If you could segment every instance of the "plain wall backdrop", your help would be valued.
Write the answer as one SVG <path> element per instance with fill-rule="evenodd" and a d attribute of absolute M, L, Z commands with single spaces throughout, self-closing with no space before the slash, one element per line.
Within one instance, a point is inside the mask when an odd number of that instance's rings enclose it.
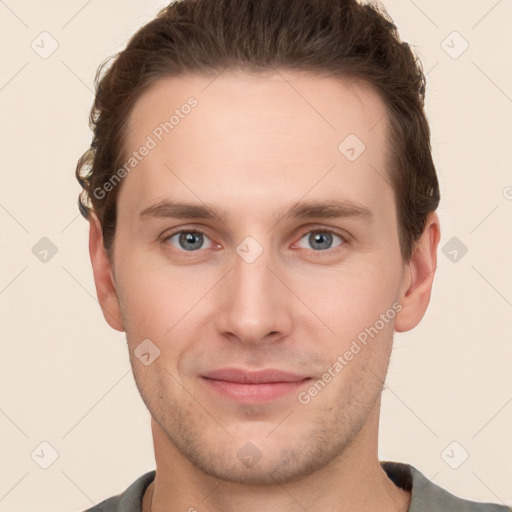
<path fill-rule="evenodd" d="M 132 33 L 155 15 L 166 2 L 134 0 L 44 1 L 0 0 L 1 67 L 0 71 L 1 151 L 0 219 L 2 258 L 0 269 L 1 353 L 0 392 L 0 511 L 80 511 L 124 489 L 140 475 L 154 468 L 149 416 L 133 382 L 124 335 L 107 326 L 97 302 L 88 251 L 88 223 L 78 215 L 77 198 L 80 188 L 74 177 L 76 162 L 92 141 L 87 119 L 93 99 L 93 79 L 99 62 L 123 48 Z M 431 125 L 433 151 L 441 188 L 440 220 L 442 234 L 431 304 L 421 324 L 413 331 L 397 334 L 382 405 L 379 458 L 411 463 L 440 486 L 467 499 L 512 504 L 512 386 L 511 382 L 512 254 L 512 177 L 510 161 L 512 98 L 512 0 L 383 0 L 403 39 L 413 45 L 427 74 L 427 114 Z"/>

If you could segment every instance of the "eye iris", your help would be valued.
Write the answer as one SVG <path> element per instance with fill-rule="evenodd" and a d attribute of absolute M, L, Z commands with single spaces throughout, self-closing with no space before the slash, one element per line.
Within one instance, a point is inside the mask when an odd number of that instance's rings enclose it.
<path fill-rule="evenodd" d="M 324 249 L 328 249 L 332 242 L 332 234 L 328 233 L 318 232 L 314 233 L 312 233 L 309 238 L 309 240 L 313 248 L 318 243 L 322 246 L 320 247 L 316 247 L 317 248 Z"/>
<path fill-rule="evenodd" d="M 185 232 L 181 233 L 178 241 L 182 247 L 186 249 L 192 249 L 192 250 L 200 248 L 202 245 L 202 236 L 200 233 Z M 187 246 L 185 245 L 189 243 L 193 245 L 193 247 Z M 196 240 L 199 239 L 199 241 Z"/>

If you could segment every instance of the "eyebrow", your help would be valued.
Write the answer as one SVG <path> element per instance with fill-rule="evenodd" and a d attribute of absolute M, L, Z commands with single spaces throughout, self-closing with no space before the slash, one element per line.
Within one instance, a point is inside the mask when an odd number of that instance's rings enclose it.
<path fill-rule="evenodd" d="M 373 217 L 373 213 L 367 206 L 347 200 L 311 200 L 309 201 L 300 201 L 281 211 L 277 214 L 277 218 L 282 219 L 294 218 L 298 219 L 317 218 L 329 219 L 352 218 L 362 218 L 368 220 Z M 213 206 L 184 203 L 168 200 L 164 200 L 142 210 L 138 215 L 142 220 L 151 218 L 158 219 L 166 218 L 185 219 L 199 219 L 217 221 L 225 224 L 226 210 L 217 210 Z"/>

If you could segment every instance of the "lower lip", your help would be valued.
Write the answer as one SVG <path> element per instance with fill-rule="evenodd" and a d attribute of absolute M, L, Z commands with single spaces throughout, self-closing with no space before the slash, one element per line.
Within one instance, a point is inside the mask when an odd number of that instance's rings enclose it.
<path fill-rule="evenodd" d="M 245 403 L 262 403 L 278 399 L 295 391 L 311 379 L 307 378 L 300 381 L 252 384 L 231 382 L 207 378 L 203 377 L 203 381 L 212 389 L 224 396 L 237 401 Z"/>

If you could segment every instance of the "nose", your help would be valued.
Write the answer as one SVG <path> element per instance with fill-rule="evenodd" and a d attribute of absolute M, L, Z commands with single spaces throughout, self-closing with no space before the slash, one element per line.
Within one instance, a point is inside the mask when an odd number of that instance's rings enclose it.
<path fill-rule="evenodd" d="M 292 323 L 291 318 L 291 310 L 293 295 L 283 282 L 286 278 L 268 252 L 264 251 L 251 262 L 251 257 L 247 258 L 242 247 L 234 256 L 233 267 L 224 278 L 219 289 L 216 322 L 217 331 L 222 335 L 247 344 L 258 344 L 276 340 L 287 336 L 290 332 Z"/>

